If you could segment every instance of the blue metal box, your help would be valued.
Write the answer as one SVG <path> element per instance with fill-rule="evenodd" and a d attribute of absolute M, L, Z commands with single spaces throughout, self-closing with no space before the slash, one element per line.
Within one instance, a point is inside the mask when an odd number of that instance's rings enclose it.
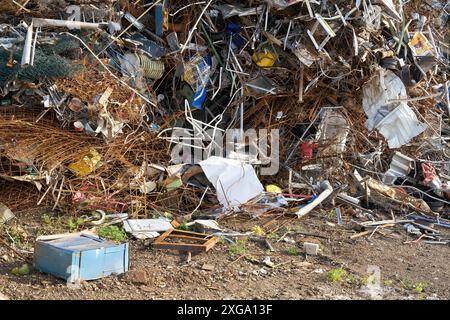
<path fill-rule="evenodd" d="M 51 274 L 60 278 L 71 281 L 82 280 L 91 280 L 101 278 L 110 275 L 114 273 L 119 274 L 127 272 L 129 263 L 128 252 L 129 247 L 128 243 L 118 244 L 100 238 L 94 235 L 76 233 L 78 234 L 68 234 L 56 236 L 47 236 L 38 238 L 36 242 L 34 253 L 36 269 L 42 272 Z"/>

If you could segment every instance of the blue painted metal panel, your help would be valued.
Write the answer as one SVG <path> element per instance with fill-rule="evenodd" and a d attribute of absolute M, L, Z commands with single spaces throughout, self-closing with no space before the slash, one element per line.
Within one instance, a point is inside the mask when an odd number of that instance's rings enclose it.
<path fill-rule="evenodd" d="M 120 274 L 128 271 L 128 243 L 122 244 L 118 244 L 98 238 L 82 235 L 74 235 L 47 241 L 38 239 L 35 248 L 35 266 L 37 270 L 45 273 L 49 273 L 65 280 L 72 279 L 91 280 L 101 278 L 112 274 L 113 273 Z"/>
<path fill-rule="evenodd" d="M 158 36 L 162 36 L 163 34 L 164 13 L 164 8 L 163 4 L 160 3 L 155 6 L 155 32 Z"/>

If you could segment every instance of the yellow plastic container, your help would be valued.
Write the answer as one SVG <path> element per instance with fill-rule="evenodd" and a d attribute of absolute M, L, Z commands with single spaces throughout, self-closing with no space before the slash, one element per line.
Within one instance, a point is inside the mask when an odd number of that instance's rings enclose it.
<path fill-rule="evenodd" d="M 279 187 L 275 185 L 267 185 L 266 187 L 266 191 L 270 193 L 282 193 L 282 189 Z"/>
<path fill-rule="evenodd" d="M 273 67 L 276 61 L 276 56 L 270 52 L 258 53 L 255 52 L 252 57 L 253 61 L 261 68 L 265 69 L 269 69 Z"/>

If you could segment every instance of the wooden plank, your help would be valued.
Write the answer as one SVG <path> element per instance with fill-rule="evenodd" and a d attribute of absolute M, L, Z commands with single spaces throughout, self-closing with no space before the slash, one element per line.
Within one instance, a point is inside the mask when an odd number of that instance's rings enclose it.
<path fill-rule="evenodd" d="M 413 220 L 385 220 L 381 221 L 375 221 L 361 222 L 360 224 L 365 227 L 380 226 L 380 225 L 391 224 L 396 224 L 411 223 L 415 221 Z"/>
<path fill-rule="evenodd" d="M 180 247 L 184 246 L 201 247 L 205 247 L 205 244 L 195 244 L 179 243 L 163 242 L 161 243 L 154 243 L 153 245 L 154 247 L 171 246 L 176 246 L 174 247 L 180 246 Z"/>
<path fill-rule="evenodd" d="M 209 240 L 210 239 L 205 238 L 191 237 L 192 236 L 176 235 L 172 234 L 167 238 L 173 238 L 188 239 L 198 241 L 205 242 Z"/>
<path fill-rule="evenodd" d="M 212 238 L 205 244 L 206 248 L 206 251 L 208 251 L 218 242 L 219 238 L 218 237 L 214 237 Z"/>
<path fill-rule="evenodd" d="M 172 234 L 179 234 L 196 235 L 202 237 L 204 237 L 209 236 L 203 233 L 194 232 L 190 231 L 178 230 L 173 230 Z"/>
<path fill-rule="evenodd" d="M 165 238 L 169 236 L 174 229 L 168 229 L 167 231 L 163 233 L 160 237 L 158 237 L 154 243 L 154 244 L 160 242 L 164 241 Z"/>
<path fill-rule="evenodd" d="M 360 237 L 363 236 L 370 234 L 374 232 L 379 232 L 381 233 L 379 229 L 388 227 L 392 227 L 396 225 L 393 223 L 389 223 L 391 224 L 387 224 L 378 226 L 378 229 L 375 230 L 371 230 L 365 231 L 355 234 L 351 236 L 350 235 L 350 239 L 355 239 Z"/>
<path fill-rule="evenodd" d="M 179 230 L 170 229 L 165 232 L 153 243 L 153 247 L 157 249 L 172 249 L 180 251 L 205 252 L 209 250 L 216 244 L 219 239 L 218 237 L 212 237 L 208 239 L 209 235 L 205 234 Z M 187 239 L 196 241 L 200 242 L 199 244 L 179 243 L 174 243 L 166 242 L 164 241 L 172 238 L 183 239 Z"/>
<path fill-rule="evenodd" d="M 209 235 L 207 234 L 201 234 L 187 233 L 183 233 L 173 232 L 172 231 L 171 236 L 176 237 L 181 236 L 188 237 L 196 239 L 205 239 L 209 237 Z"/>

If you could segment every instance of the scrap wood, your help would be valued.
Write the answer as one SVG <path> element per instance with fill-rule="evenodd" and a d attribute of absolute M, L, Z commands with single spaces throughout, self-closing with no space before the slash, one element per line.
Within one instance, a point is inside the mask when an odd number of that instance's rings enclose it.
<path fill-rule="evenodd" d="M 19 11 L 23 10 L 29 13 L 30 12 L 32 11 L 28 9 L 27 10 L 26 5 L 31 1 L 29 0 L 25 0 L 23 4 L 20 3 L 14 0 L 11 1 L 18 6 L 19 6 L 19 10 L 16 12 L 21 12 Z"/>
<path fill-rule="evenodd" d="M 369 230 L 358 233 L 351 236 L 349 238 L 353 240 L 354 239 L 370 234 L 371 234 L 376 231 L 380 232 L 381 231 L 377 229 L 381 228 L 392 227 L 396 225 L 393 223 L 387 223 L 389 224 L 378 225 L 375 230 Z"/>
<path fill-rule="evenodd" d="M 198 252 L 206 252 L 210 250 L 219 240 L 219 238 L 215 236 L 211 236 L 207 234 L 204 234 L 181 230 L 169 229 L 153 242 L 153 247 L 157 249 L 171 249 L 179 251 Z M 180 239 L 187 242 L 173 242 Z"/>
<path fill-rule="evenodd" d="M 245 257 L 249 256 L 249 254 L 243 254 L 241 255 L 230 263 L 227 265 L 229 266 L 235 263 Z"/>
<path fill-rule="evenodd" d="M 361 222 L 360 224 L 365 227 L 374 227 L 386 224 L 397 224 L 410 223 L 414 221 L 415 220 L 384 220 L 382 221 L 375 221 Z"/>

